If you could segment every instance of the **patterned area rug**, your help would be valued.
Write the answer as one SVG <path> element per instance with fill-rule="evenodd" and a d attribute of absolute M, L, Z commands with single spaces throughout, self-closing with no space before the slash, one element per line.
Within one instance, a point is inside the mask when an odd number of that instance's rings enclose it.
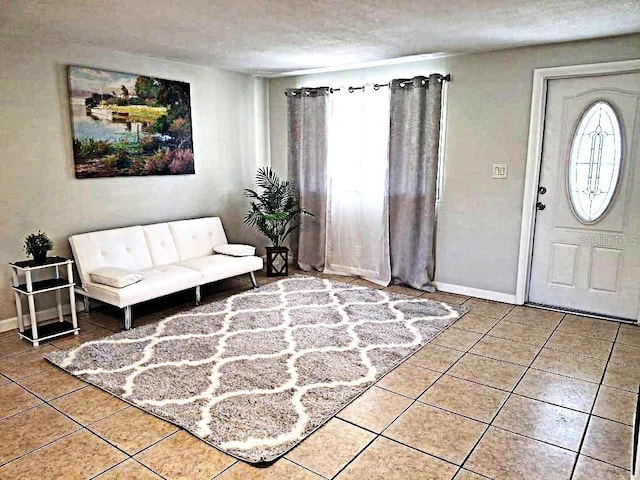
<path fill-rule="evenodd" d="M 182 427 L 220 450 L 250 463 L 270 462 L 283 455 L 328 420 L 390 370 L 466 312 L 466 308 L 313 277 L 295 276 L 166 318 L 159 322 L 86 343 L 66 352 L 50 352 L 44 356 L 50 362 L 140 408 Z"/>

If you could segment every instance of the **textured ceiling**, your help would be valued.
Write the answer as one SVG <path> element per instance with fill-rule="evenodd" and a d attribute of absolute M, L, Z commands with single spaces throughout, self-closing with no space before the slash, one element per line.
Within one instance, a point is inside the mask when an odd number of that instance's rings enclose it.
<path fill-rule="evenodd" d="M 376 61 L 419 54 L 442 53 L 453 54 L 584 39 L 640 32 L 640 0 L 409 0 L 323 0 L 307 1 L 285 0 L 15 0 L 0 0 L 0 26 L 5 33 L 55 39 L 250 73 L 272 75 L 288 71 Z"/>

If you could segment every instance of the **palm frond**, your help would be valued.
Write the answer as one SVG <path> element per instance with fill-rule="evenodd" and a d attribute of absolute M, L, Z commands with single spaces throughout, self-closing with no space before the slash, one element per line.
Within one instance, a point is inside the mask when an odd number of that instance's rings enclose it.
<path fill-rule="evenodd" d="M 281 246 L 289 234 L 299 227 L 299 223 L 289 225 L 302 215 L 314 216 L 309 212 L 300 208 L 295 188 L 289 181 L 281 180 L 277 173 L 269 167 L 260 167 L 256 174 L 256 182 L 259 192 L 249 189 L 244 189 L 244 195 L 252 200 L 250 204 L 250 209 L 243 218 L 243 223 L 248 226 L 255 227 L 272 242 L 273 246 Z"/>

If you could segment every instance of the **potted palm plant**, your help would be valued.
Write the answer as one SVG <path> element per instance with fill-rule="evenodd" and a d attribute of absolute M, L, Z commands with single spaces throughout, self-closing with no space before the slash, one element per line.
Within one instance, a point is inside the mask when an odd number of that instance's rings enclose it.
<path fill-rule="evenodd" d="M 250 189 L 245 189 L 245 196 L 252 199 L 250 208 L 244 218 L 244 224 L 256 228 L 271 241 L 272 246 L 266 247 L 267 257 L 267 276 L 288 276 L 288 247 L 283 245 L 286 239 L 293 231 L 299 227 L 301 215 L 313 216 L 313 214 L 300 208 L 297 196 L 294 187 L 287 181 L 281 180 L 275 171 L 268 167 L 263 167 L 258 169 L 256 176 L 256 183 L 261 191 L 259 193 Z"/>
<path fill-rule="evenodd" d="M 53 249 L 53 243 L 49 238 L 46 233 L 42 232 L 39 229 L 38 233 L 29 234 L 26 238 L 23 248 L 28 256 L 33 256 L 34 264 L 38 265 L 46 264 L 47 252 Z"/>

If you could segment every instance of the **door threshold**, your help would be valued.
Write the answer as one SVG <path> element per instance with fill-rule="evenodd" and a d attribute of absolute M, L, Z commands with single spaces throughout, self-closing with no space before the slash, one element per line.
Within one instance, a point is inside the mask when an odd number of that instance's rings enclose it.
<path fill-rule="evenodd" d="M 533 307 L 545 310 L 553 311 L 570 314 L 581 316 L 594 318 L 611 321 L 615 321 L 621 323 L 631 324 L 635 325 L 638 323 L 636 321 L 624 318 L 618 317 L 587 312 L 575 309 L 571 309 L 553 306 L 530 302 L 525 302 L 525 306 Z"/>

